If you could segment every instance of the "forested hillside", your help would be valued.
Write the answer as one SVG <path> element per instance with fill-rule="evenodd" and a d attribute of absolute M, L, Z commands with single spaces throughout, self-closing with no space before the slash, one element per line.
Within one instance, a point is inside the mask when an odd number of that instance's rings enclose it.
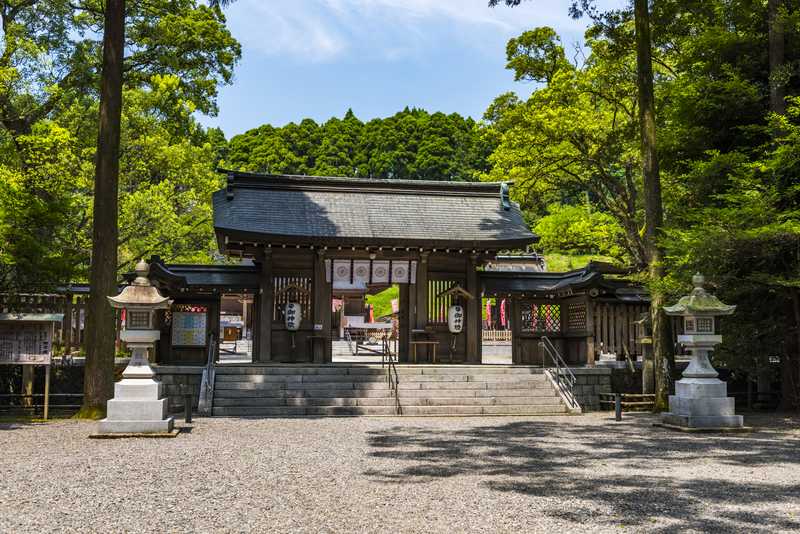
<path fill-rule="evenodd" d="M 373 119 L 365 123 L 358 119 L 350 109 L 342 118 L 332 118 L 320 125 L 309 118 L 280 127 L 265 125 L 232 138 L 226 153 L 226 165 L 239 170 L 262 172 L 327 176 L 350 176 L 377 179 L 441 180 L 458 181 L 476 180 L 479 174 L 489 170 L 487 159 L 494 148 L 494 143 L 482 136 L 475 121 L 457 114 L 429 113 L 423 109 L 406 109 L 390 117 Z"/>

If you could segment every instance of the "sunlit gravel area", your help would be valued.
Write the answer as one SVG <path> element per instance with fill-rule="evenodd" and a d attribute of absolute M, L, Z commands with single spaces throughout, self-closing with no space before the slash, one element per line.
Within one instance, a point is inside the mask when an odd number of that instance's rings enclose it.
<path fill-rule="evenodd" d="M 81 532 L 547 532 L 786 532 L 800 530 L 800 437 L 796 418 L 745 419 L 763 428 L 751 434 L 689 435 L 652 427 L 650 415 L 629 416 L 617 424 L 605 413 L 577 417 L 451 418 L 197 419 L 175 439 L 87 440 L 94 427 L 91 423 L 63 421 L 42 425 L 0 423 L 0 533 Z"/>

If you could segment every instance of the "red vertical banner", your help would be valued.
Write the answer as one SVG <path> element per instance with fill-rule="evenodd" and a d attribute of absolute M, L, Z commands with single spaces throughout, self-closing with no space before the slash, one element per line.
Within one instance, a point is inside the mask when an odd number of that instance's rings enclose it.
<path fill-rule="evenodd" d="M 500 322 L 503 327 L 506 327 L 507 323 L 506 310 L 506 299 L 502 299 L 500 303 Z"/>

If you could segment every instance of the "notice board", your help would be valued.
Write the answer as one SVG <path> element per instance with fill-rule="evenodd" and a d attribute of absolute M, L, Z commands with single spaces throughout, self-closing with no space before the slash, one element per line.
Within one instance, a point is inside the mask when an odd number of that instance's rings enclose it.
<path fill-rule="evenodd" d="M 0 364 L 18 364 L 49 365 L 51 360 L 53 323 L 24 323 L 0 322 Z"/>
<path fill-rule="evenodd" d="M 172 327 L 171 342 L 172 346 L 187 346 L 202 347 L 206 345 L 207 333 L 207 312 L 173 312 L 172 319 Z"/>

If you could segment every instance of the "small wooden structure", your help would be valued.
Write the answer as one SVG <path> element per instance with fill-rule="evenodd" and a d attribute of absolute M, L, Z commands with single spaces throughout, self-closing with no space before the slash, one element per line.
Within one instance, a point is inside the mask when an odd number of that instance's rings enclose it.
<path fill-rule="evenodd" d="M 635 321 L 649 309 L 649 297 L 642 287 L 618 277 L 625 275 L 625 271 L 604 263 L 592 262 L 584 268 L 562 273 L 539 272 L 485 271 L 480 274 L 481 292 L 484 297 L 504 298 L 510 303 L 512 332 L 513 362 L 517 364 L 548 365 L 540 344 L 542 337 L 548 337 L 570 366 L 594 365 L 597 354 L 601 351 L 636 356 L 639 346 L 636 342 Z"/>

